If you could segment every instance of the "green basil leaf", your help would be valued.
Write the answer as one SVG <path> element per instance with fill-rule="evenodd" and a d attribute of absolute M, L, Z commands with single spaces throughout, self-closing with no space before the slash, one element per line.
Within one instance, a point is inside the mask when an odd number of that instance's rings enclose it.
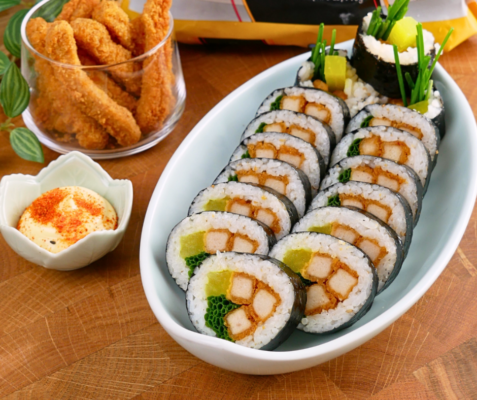
<path fill-rule="evenodd" d="M 28 84 L 22 75 L 15 63 L 10 63 L 3 77 L 0 87 L 0 101 L 4 109 L 5 114 L 9 117 L 13 118 L 21 114 L 28 106 L 30 98 L 30 93 Z"/>
<path fill-rule="evenodd" d="M 0 75 L 3 75 L 10 64 L 11 63 L 7 55 L 4 53 L 0 51 Z"/>
<path fill-rule="evenodd" d="M 0 12 L 21 4 L 21 0 L 0 0 Z"/>
<path fill-rule="evenodd" d="M 17 58 L 21 58 L 21 34 L 20 30 L 23 19 L 29 10 L 25 9 L 19 11 L 12 16 L 9 21 L 5 30 L 3 40 L 4 38 L 4 44 L 8 51 Z"/>
<path fill-rule="evenodd" d="M 43 152 L 42 147 L 37 137 L 31 131 L 26 128 L 15 128 L 10 134 L 10 142 L 12 147 L 18 156 L 26 160 L 31 161 L 42 163 L 44 162 L 44 156 Z"/>
<path fill-rule="evenodd" d="M 48 22 L 52 22 L 61 12 L 63 7 L 69 0 L 51 0 L 44 5 L 34 13 L 33 18 L 40 17 L 44 19 Z"/>

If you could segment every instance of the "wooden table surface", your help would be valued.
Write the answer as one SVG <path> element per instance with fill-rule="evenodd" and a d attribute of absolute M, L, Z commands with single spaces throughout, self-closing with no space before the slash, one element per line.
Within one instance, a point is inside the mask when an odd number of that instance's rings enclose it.
<path fill-rule="evenodd" d="M 155 185 L 172 154 L 197 122 L 226 95 L 261 71 L 305 50 L 298 48 L 255 46 L 184 47 L 180 47 L 188 94 L 186 110 L 175 131 L 156 147 L 135 156 L 100 163 L 113 178 L 127 178 L 133 182 L 135 196 L 131 220 L 126 235 L 116 250 L 88 267 L 74 272 L 51 271 L 27 262 L 12 251 L 0 237 L 0 397 L 11 399 L 257 399 L 477 399 L 477 212 L 474 213 L 460 246 L 442 275 L 414 307 L 386 330 L 362 346 L 336 359 L 304 371 L 276 376 L 244 376 L 208 365 L 185 351 L 168 336 L 156 320 L 146 300 L 141 283 L 139 267 L 139 247 L 144 216 Z M 477 36 L 442 58 L 442 63 L 463 90 L 475 112 L 477 108 Z M 0 131 L 0 177 L 14 173 L 35 174 L 59 155 L 45 148 L 45 166 L 19 159 L 10 147 L 7 133 Z"/>

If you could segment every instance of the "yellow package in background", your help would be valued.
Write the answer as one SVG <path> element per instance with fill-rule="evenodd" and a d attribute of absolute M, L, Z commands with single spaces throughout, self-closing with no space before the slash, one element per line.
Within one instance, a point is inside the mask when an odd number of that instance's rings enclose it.
<path fill-rule="evenodd" d="M 273 45 L 296 45 L 306 47 L 315 42 L 319 23 L 325 23 L 325 37 L 330 43 L 332 30 L 337 29 L 337 43 L 355 38 L 357 28 L 364 16 L 380 5 L 385 9 L 395 0 L 174 0 L 171 9 L 174 19 L 176 40 L 185 43 L 200 44 L 239 40 L 260 41 Z M 423 23 L 424 28 L 432 32 L 439 44 L 449 30 L 452 26 L 455 30 L 444 50 L 449 51 L 477 32 L 477 3 L 473 0 L 467 5 L 465 0 L 411 0 L 408 15 Z M 122 8 L 133 18 L 141 13 L 145 0 L 122 0 Z"/>

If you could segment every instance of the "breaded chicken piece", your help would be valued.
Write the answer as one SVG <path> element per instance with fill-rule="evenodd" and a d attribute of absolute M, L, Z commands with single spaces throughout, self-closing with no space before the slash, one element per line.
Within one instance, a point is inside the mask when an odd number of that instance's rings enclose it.
<path fill-rule="evenodd" d="M 132 31 L 128 15 L 122 10 L 117 2 L 113 0 L 103 0 L 93 9 L 92 18 L 105 26 L 109 32 L 113 40 L 120 44 L 125 48 L 131 51 L 133 50 Z"/>
<path fill-rule="evenodd" d="M 39 57 L 35 57 L 35 69 L 38 73 L 37 88 L 39 95 L 34 101 L 33 111 L 37 121 L 47 130 L 57 131 L 64 134 L 75 134 L 80 146 L 89 149 L 103 149 L 107 144 L 109 140 L 109 134 L 95 120 L 83 114 L 75 104 L 71 101 L 66 90 L 55 77 L 50 63 Z M 49 24 L 41 18 L 35 18 L 28 22 L 26 30 L 28 38 L 35 49 L 42 54 L 45 54 L 45 40 Z"/>
<path fill-rule="evenodd" d="M 83 113 L 94 119 L 105 128 L 108 133 L 115 138 L 121 146 L 133 145 L 139 141 L 141 133 L 130 111 L 116 103 L 104 92 L 96 86 L 83 70 L 74 68 L 64 68 L 57 66 L 53 66 L 55 76 L 68 92 Z M 55 21 L 47 31 L 45 49 L 48 57 L 56 61 L 73 65 L 81 65 L 77 53 L 77 48 L 72 27 L 66 21 Z"/>
<path fill-rule="evenodd" d="M 131 52 L 120 45 L 113 42 L 105 26 L 96 21 L 88 19 L 79 18 L 70 23 L 74 33 L 74 38 L 78 46 L 86 52 L 102 65 L 106 65 L 120 63 L 131 59 Z M 126 63 L 110 69 L 110 72 L 114 78 L 124 85 L 127 91 L 137 96 L 140 96 L 141 84 L 141 67 L 139 63 Z"/>
<path fill-rule="evenodd" d="M 140 16 L 132 20 L 130 24 L 131 28 L 131 32 L 133 44 L 132 54 L 136 57 L 144 53 L 145 49 L 145 38 L 144 25 Z"/>
<path fill-rule="evenodd" d="M 143 133 L 147 133 L 157 129 L 160 127 L 170 112 L 172 106 L 173 98 L 171 87 L 173 80 L 171 68 L 172 48 L 169 41 L 144 63 L 144 70 L 142 91 L 138 104 L 136 115 L 136 119 Z M 158 44 L 167 36 L 170 22 L 169 11 L 171 4 L 171 0 L 147 0 L 141 17 L 144 26 L 145 38 L 145 50 L 146 52 Z"/>
<path fill-rule="evenodd" d="M 90 18 L 92 14 L 93 10 L 100 2 L 100 0 L 71 0 L 63 6 L 61 13 L 57 16 L 56 20 L 64 20 L 70 22 L 78 18 Z"/>
<path fill-rule="evenodd" d="M 122 106 L 126 108 L 134 114 L 137 106 L 137 99 L 126 91 L 111 78 L 106 72 L 92 69 L 93 70 L 85 70 L 89 78 L 112 99 Z M 83 51 L 79 50 L 78 52 L 78 56 L 82 65 L 87 66 L 93 66 L 97 64 L 87 55 Z"/>

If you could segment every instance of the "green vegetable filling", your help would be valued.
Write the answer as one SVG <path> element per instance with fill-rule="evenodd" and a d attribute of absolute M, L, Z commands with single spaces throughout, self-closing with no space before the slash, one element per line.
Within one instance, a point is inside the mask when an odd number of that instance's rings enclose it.
<path fill-rule="evenodd" d="M 360 151 L 359 146 L 362 139 L 355 139 L 350 146 L 347 153 L 347 157 L 350 157 L 360 155 Z"/>
<path fill-rule="evenodd" d="M 194 273 L 195 268 L 199 266 L 204 260 L 210 256 L 211 255 L 205 252 L 203 252 L 199 253 L 199 254 L 185 258 L 186 264 L 189 268 L 189 273 L 188 271 L 189 278 L 191 278 L 193 273 Z"/>
<path fill-rule="evenodd" d="M 344 183 L 350 181 L 351 175 L 351 169 L 347 169 L 345 170 L 344 170 L 340 173 L 338 178 L 339 182 Z"/>
<path fill-rule="evenodd" d="M 222 270 L 224 271 L 213 272 L 209 272 L 207 276 L 208 281 L 205 287 L 205 293 L 207 297 L 214 296 L 226 295 L 231 282 L 232 271 L 228 270 Z"/>
<path fill-rule="evenodd" d="M 249 153 L 248 148 L 245 153 L 241 156 L 242 159 L 251 158 L 250 154 Z"/>
<path fill-rule="evenodd" d="M 283 263 L 284 263 L 291 269 L 296 273 L 300 272 L 303 268 L 310 260 L 312 254 L 311 250 L 303 249 L 296 249 L 288 250 L 285 254 L 283 259 Z"/>
<path fill-rule="evenodd" d="M 256 133 L 263 133 L 264 129 L 267 124 L 263 122 L 259 125 L 259 126 L 255 132 Z"/>
<path fill-rule="evenodd" d="M 217 337 L 223 339 L 228 340 L 233 342 L 228 333 L 227 328 L 225 325 L 224 317 L 225 317 L 227 313 L 240 307 L 241 306 L 237 305 L 226 299 L 225 295 L 221 295 L 219 296 L 211 296 L 207 297 L 208 305 L 205 316 L 206 326 L 212 329 L 216 333 Z"/>
<path fill-rule="evenodd" d="M 232 181 L 238 182 L 238 176 L 236 175 L 232 175 L 228 177 L 228 180 L 229 182 Z"/>
<path fill-rule="evenodd" d="M 328 198 L 327 206 L 341 206 L 341 203 L 339 195 L 335 195 Z"/>
<path fill-rule="evenodd" d="M 393 5 L 389 6 L 386 19 L 384 21 L 381 17 L 381 12 L 382 8 L 378 7 L 373 13 L 366 35 L 374 36 L 377 40 L 381 39 L 387 41 L 393 29 L 398 21 L 404 18 L 408 10 L 409 0 L 396 0 Z"/>
<path fill-rule="evenodd" d="M 306 286 L 310 286 L 314 284 L 315 282 L 308 280 L 305 278 L 299 273 L 297 273 L 297 274 L 301 280 L 304 285 Z"/>
<path fill-rule="evenodd" d="M 332 224 L 329 224 L 319 227 L 318 226 L 309 228 L 308 230 L 311 232 L 315 232 L 320 233 L 331 235 L 332 230 L 333 226 Z"/>
<path fill-rule="evenodd" d="M 270 107 L 270 111 L 279 110 L 280 110 L 281 102 L 281 101 L 284 96 L 282 95 L 276 98 L 274 102 L 272 102 Z M 263 133 L 263 130 L 262 131 Z"/>
<path fill-rule="evenodd" d="M 369 127 L 369 125 L 370 121 L 375 117 L 372 115 L 370 115 L 364 119 L 361 124 L 360 127 L 363 128 Z"/>

